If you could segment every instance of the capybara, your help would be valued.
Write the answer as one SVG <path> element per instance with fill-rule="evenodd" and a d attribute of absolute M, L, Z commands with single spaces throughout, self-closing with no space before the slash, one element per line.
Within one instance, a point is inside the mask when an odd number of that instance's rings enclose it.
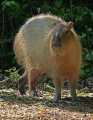
<path fill-rule="evenodd" d="M 35 16 L 27 20 L 27 21 L 20 29 L 16 36 L 14 44 L 14 49 L 15 53 L 18 63 L 22 65 L 25 69 L 27 73 L 28 78 L 29 90 L 29 94 L 31 94 L 32 85 L 31 84 L 33 80 L 33 76 L 32 72 L 34 68 L 42 73 L 44 72 L 45 73 L 53 79 L 53 82 L 55 86 L 55 92 L 54 101 L 57 102 L 61 99 L 61 84 L 65 78 L 66 79 L 69 80 L 71 84 L 71 94 L 74 99 L 76 96 L 76 82 L 79 78 L 79 74 L 81 61 L 81 47 L 78 35 L 76 33 L 73 27 L 73 22 L 66 22 L 62 19 L 58 17 L 50 15 L 37 15 L 39 16 Z"/>

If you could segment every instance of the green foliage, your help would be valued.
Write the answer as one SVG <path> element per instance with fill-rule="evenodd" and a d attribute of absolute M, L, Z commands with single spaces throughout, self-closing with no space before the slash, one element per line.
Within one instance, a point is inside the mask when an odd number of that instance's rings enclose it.
<path fill-rule="evenodd" d="M 5 69 L 5 74 L 11 79 L 9 80 L 18 81 L 20 76 L 18 73 L 18 72 L 14 66 L 13 68 L 6 70 Z"/>
<path fill-rule="evenodd" d="M 80 71 L 81 75 L 81 79 L 85 79 L 91 76 L 93 76 L 93 51 L 91 50 L 87 50 L 87 51 L 83 53 L 83 63 L 81 69 L 81 73 Z"/>
<path fill-rule="evenodd" d="M 16 2 L 14 1 L 10 1 L 4 0 L 6 1 L 3 1 L 1 5 L 2 5 L 2 10 L 7 11 L 7 12 L 11 17 L 14 16 L 18 16 L 21 11 L 20 5 Z"/>

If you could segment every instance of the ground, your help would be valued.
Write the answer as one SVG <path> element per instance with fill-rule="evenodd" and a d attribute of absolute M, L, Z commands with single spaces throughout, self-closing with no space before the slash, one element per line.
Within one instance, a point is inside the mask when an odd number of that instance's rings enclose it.
<path fill-rule="evenodd" d="M 43 91 L 43 96 L 41 92 L 41 97 L 38 98 L 36 97 L 33 98 L 28 96 L 17 96 L 15 91 L 12 89 L 3 89 L 1 90 L 0 91 L 0 120 L 93 120 L 93 93 L 87 92 L 85 91 L 87 90 L 82 90 L 78 91 L 78 94 L 77 101 L 72 102 L 71 98 L 69 95 L 69 90 L 64 90 L 63 93 L 63 98 L 59 105 L 58 104 L 54 104 L 52 101 L 53 92 Z"/>

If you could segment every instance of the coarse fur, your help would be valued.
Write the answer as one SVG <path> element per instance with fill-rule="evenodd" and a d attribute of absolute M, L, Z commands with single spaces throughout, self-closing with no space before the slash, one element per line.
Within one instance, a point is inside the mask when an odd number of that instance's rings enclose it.
<path fill-rule="evenodd" d="M 55 84 L 56 94 L 54 100 L 57 101 L 61 98 L 61 84 L 64 79 L 68 79 L 70 81 L 71 85 L 71 93 L 74 99 L 76 95 L 76 90 L 75 92 L 76 86 L 76 82 L 79 78 L 79 74 L 81 62 L 81 47 L 80 43 L 79 38 L 75 31 L 71 25 L 71 23 L 66 22 L 60 18 L 50 15 L 40 15 L 31 18 L 21 27 L 15 38 L 14 47 L 15 54 L 18 62 L 20 64 L 24 67 L 28 74 L 29 92 L 30 94 L 31 92 L 31 84 L 33 80 L 32 79 L 32 70 L 35 69 L 40 71 L 46 73 L 53 78 L 54 86 Z M 59 43 L 58 41 L 59 39 Z"/>

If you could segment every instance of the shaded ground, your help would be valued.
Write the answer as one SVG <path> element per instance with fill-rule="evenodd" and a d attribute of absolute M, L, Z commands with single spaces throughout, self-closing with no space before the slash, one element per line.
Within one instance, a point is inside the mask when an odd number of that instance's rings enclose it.
<path fill-rule="evenodd" d="M 11 89 L 8 90 L 1 90 L 0 93 L 0 120 L 93 120 L 93 93 L 91 93 L 83 91 L 79 91 L 78 94 L 78 100 L 74 102 L 72 102 L 71 98 L 67 96 L 69 96 L 69 91 L 64 91 L 63 94 L 63 98 L 60 104 L 59 105 L 55 105 L 51 100 L 53 93 L 49 92 L 43 92 L 43 97 L 36 98 L 28 97 L 30 96 L 18 97 L 16 96 L 15 91 L 14 91 Z"/>

